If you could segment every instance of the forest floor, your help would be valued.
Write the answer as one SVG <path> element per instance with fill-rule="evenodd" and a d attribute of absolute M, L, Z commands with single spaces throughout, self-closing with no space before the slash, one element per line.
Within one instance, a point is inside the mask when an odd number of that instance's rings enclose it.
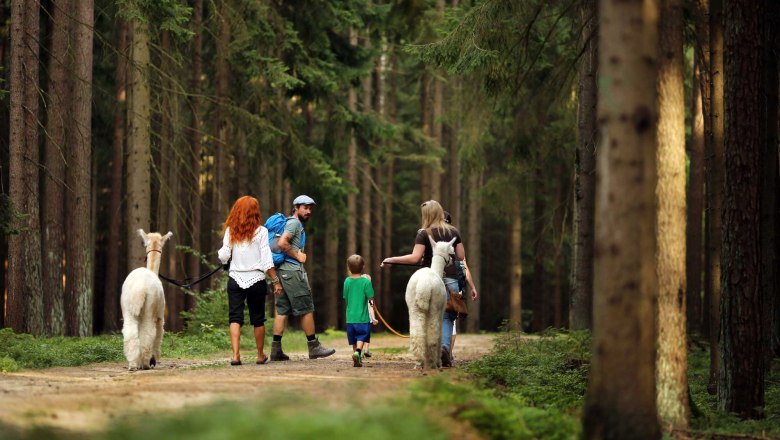
<path fill-rule="evenodd" d="M 43 425 L 72 431 L 91 432 L 103 430 L 112 422 L 133 414 L 172 412 L 190 407 L 222 401 L 251 401 L 270 396 L 292 396 L 319 401 L 324 405 L 336 408 L 346 404 L 368 405 L 408 395 L 411 382 L 422 377 L 436 375 L 456 375 L 459 364 L 486 355 L 493 347 L 492 335 L 463 334 L 457 337 L 454 368 L 429 371 L 413 369 L 414 362 L 408 351 L 408 340 L 389 335 L 373 335 L 371 347 L 373 357 L 365 360 L 363 368 L 353 368 L 350 349 L 346 344 L 335 346 L 336 354 L 325 359 L 309 360 L 305 352 L 290 352 L 291 361 L 255 365 L 253 353 L 242 351 L 244 366 L 228 366 L 228 356 L 206 360 L 170 359 L 163 358 L 154 370 L 128 372 L 125 363 L 104 363 L 75 367 L 64 367 L 0 374 L 0 422 L 24 428 Z M 454 428 L 451 438 L 475 439 L 480 437 L 470 427 L 459 426 Z"/>

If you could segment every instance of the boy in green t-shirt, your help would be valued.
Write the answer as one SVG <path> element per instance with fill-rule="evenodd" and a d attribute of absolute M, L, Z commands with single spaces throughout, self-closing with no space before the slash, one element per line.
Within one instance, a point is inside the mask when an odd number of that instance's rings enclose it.
<path fill-rule="evenodd" d="M 370 325 L 377 322 L 369 314 L 368 301 L 374 297 L 374 292 L 370 279 L 362 274 L 364 266 L 364 259 L 359 255 L 352 255 L 346 260 L 350 275 L 344 282 L 343 294 L 346 304 L 346 319 L 348 343 L 353 346 L 353 367 L 362 367 L 362 350 L 364 344 L 370 336 Z"/>

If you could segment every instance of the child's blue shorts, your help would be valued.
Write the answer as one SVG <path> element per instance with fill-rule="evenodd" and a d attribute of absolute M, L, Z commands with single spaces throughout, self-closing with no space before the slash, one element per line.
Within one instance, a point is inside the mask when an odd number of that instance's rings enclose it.
<path fill-rule="evenodd" d="M 351 324 L 347 323 L 347 331 L 348 343 L 352 345 L 359 341 L 365 342 L 369 341 L 370 335 L 370 323 L 355 323 Z"/>

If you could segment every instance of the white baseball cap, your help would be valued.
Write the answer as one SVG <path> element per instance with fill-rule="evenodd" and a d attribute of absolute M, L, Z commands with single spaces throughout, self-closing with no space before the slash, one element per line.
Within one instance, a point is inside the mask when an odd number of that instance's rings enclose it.
<path fill-rule="evenodd" d="M 302 205 L 316 205 L 315 201 L 310 197 L 306 195 L 300 195 L 295 198 L 293 202 L 293 206 Z"/>

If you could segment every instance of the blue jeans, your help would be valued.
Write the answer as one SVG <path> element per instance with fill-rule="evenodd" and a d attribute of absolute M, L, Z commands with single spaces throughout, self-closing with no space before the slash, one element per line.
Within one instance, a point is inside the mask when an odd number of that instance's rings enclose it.
<path fill-rule="evenodd" d="M 446 347 L 451 352 L 451 344 L 454 322 L 457 317 L 457 312 L 451 312 L 445 311 L 444 313 L 442 327 L 442 346 Z M 444 277 L 443 280 L 448 291 L 448 300 L 451 291 L 459 292 L 458 283 L 456 279 Z"/>

